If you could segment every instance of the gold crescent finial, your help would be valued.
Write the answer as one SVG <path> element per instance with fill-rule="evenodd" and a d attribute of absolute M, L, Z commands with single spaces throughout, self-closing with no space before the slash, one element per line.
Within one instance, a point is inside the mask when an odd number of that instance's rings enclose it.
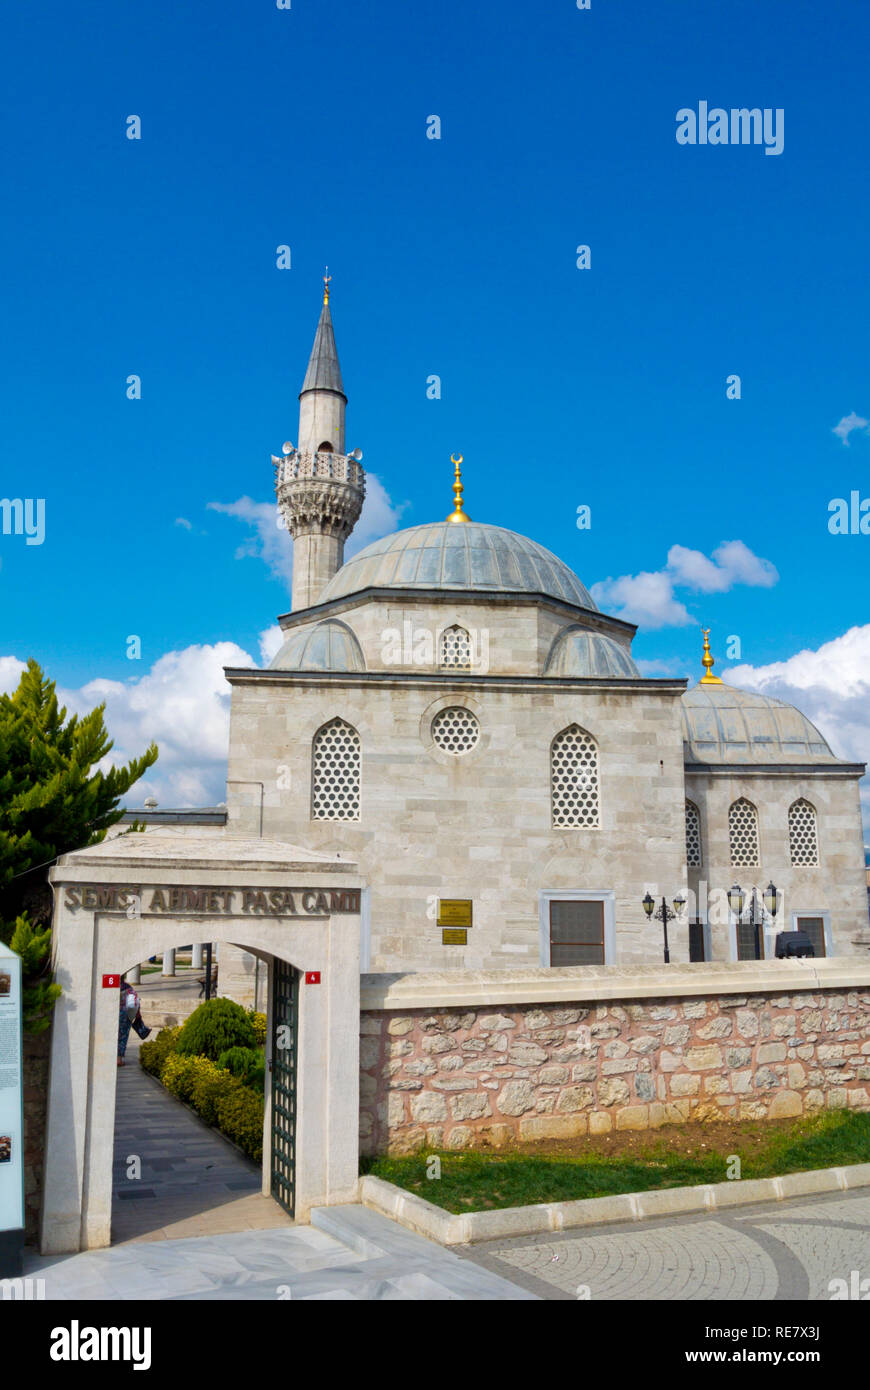
<path fill-rule="evenodd" d="M 710 629 L 702 629 L 704 640 L 704 649 L 702 659 L 702 664 L 705 669 L 705 673 L 702 677 L 700 683 L 723 684 L 721 678 L 712 674 L 712 668 L 715 663 L 715 659 L 711 654 L 709 638 Z"/>
<path fill-rule="evenodd" d="M 445 519 L 450 523 L 467 523 L 472 519 L 464 512 L 462 500 L 463 486 L 461 482 L 460 466 L 464 459 L 461 453 L 457 459 L 451 453 L 451 461 L 454 465 L 455 475 L 453 490 L 455 499 L 453 512 Z"/>
<path fill-rule="evenodd" d="M 324 298 L 323 302 L 325 306 L 329 304 L 329 285 L 332 278 L 328 272 L 328 264 L 325 269 L 325 273 L 323 278 L 324 286 Z"/>

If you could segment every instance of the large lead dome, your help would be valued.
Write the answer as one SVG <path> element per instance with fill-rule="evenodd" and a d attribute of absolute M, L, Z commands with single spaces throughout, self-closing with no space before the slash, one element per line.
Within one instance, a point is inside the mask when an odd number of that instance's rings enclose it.
<path fill-rule="evenodd" d="M 495 591 L 543 594 L 589 610 L 598 611 L 588 591 L 569 567 L 537 542 L 508 530 L 496 526 L 471 522 L 459 525 L 442 522 L 414 526 L 378 540 L 349 560 L 334 576 L 317 599 L 320 604 L 373 587 Z"/>

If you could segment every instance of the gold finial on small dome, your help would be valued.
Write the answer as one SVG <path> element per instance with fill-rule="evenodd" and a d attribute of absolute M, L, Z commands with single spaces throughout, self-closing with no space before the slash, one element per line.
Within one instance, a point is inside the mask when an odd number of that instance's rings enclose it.
<path fill-rule="evenodd" d="M 324 298 L 323 302 L 325 306 L 329 304 L 329 286 L 332 278 L 328 272 L 328 266 L 326 266 L 323 279 L 324 287 Z"/>
<path fill-rule="evenodd" d="M 463 461 L 462 454 L 457 459 L 451 454 L 451 461 L 455 467 L 455 477 L 453 489 L 455 499 L 453 512 L 446 518 L 446 522 L 457 523 L 468 523 L 472 519 L 464 512 L 462 500 L 463 486 L 461 482 L 460 465 Z"/>
<path fill-rule="evenodd" d="M 723 682 L 719 677 L 712 674 L 712 668 L 715 663 L 715 659 L 711 653 L 709 639 L 710 629 L 702 629 L 704 636 L 704 650 L 702 658 L 702 664 L 705 668 L 705 673 L 701 678 L 700 683 L 709 683 L 722 684 Z"/>

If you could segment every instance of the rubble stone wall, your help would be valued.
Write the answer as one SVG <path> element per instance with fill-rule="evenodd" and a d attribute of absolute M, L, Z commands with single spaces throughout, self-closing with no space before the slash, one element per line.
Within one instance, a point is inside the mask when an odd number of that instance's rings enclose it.
<path fill-rule="evenodd" d="M 833 989 L 809 992 L 579 1004 L 363 1011 L 361 1019 L 361 1148 L 364 1153 L 407 1153 L 426 1148 L 463 1149 L 657 1127 L 674 1122 L 793 1117 L 829 1108 L 870 1109 L 870 993 L 864 990 Z"/>

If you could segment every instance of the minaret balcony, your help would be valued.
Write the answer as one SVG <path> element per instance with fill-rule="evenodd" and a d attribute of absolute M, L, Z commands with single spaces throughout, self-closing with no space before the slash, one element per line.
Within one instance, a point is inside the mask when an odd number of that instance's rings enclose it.
<path fill-rule="evenodd" d="M 330 451 L 308 452 L 298 451 L 288 456 L 282 457 L 276 462 L 276 486 L 299 480 L 320 480 L 341 482 L 365 491 L 365 471 L 359 462 L 350 455 L 337 454 Z"/>

